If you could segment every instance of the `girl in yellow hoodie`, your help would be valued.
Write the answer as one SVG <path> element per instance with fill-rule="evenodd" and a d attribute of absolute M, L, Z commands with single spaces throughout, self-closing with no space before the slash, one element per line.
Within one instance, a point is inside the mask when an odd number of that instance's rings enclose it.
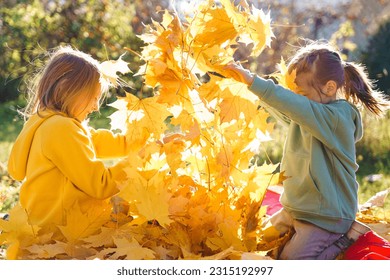
<path fill-rule="evenodd" d="M 102 203 L 108 203 L 109 198 L 118 192 L 117 184 L 126 177 L 122 161 L 114 166 L 107 168 L 100 158 L 125 156 L 129 149 L 124 135 L 114 134 L 107 130 L 94 130 L 81 124 L 88 114 L 99 108 L 99 102 L 105 89 L 99 69 L 99 63 L 90 56 L 70 47 L 61 47 L 53 52 L 47 64 L 38 76 L 32 89 L 29 103 L 26 109 L 28 118 L 12 149 L 8 164 L 8 172 L 15 180 L 24 180 L 20 192 L 20 203 L 27 213 L 31 224 L 42 226 L 66 224 L 66 213 L 75 203 L 79 204 L 82 211 L 86 211 L 90 206 Z"/>

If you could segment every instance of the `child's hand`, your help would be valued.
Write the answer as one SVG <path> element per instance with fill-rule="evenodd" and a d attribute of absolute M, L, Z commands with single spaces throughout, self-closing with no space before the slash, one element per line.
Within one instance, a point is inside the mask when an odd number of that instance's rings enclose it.
<path fill-rule="evenodd" d="M 235 79 L 236 81 L 244 83 L 248 85 L 248 86 L 252 84 L 253 81 L 255 76 L 249 70 L 245 69 L 241 66 L 241 64 L 234 63 L 230 63 L 223 67 L 223 75 L 226 77 Z"/>

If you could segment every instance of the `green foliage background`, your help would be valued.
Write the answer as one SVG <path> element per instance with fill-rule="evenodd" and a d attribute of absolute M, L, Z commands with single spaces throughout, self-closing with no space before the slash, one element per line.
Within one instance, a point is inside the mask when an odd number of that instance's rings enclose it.
<path fill-rule="evenodd" d="M 35 67 L 42 63 L 42 58 L 47 51 L 62 44 L 70 44 L 75 47 L 90 54 L 100 60 L 115 59 L 125 52 L 123 46 L 130 46 L 136 50 L 140 48 L 140 41 L 133 32 L 132 23 L 135 12 L 134 1 L 114 1 L 88 0 L 42 1 L 38 0 L 28 1 L 15 1 L 3 0 L 0 9 L 0 97 L 0 102 L 17 99 L 19 92 L 25 92 L 25 83 L 20 83 L 26 79 L 33 73 Z M 125 58 L 130 63 L 138 60 L 137 56 L 129 56 Z"/>
<path fill-rule="evenodd" d="M 363 63 L 367 66 L 368 74 L 369 72 L 371 78 L 377 81 L 377 86 L 390 96 L 390 54 L 389 50 L 390 44 L 390 21 L 387 21 L 381 24 L 377 32 L 370 38 L 368 48 L 363 52 L 362 59 Z"/>

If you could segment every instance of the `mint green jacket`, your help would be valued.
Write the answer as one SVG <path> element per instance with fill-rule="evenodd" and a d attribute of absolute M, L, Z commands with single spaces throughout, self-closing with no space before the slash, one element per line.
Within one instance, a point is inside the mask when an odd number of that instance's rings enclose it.
<path fill-rule="evenodd" d="M 361 115 L 356 107 L 344 100 L 339 100 L 326 104 L 315 102 L 275 84 L 272 80 L 266 80 L 256 77 L 249 89 L 260 98 L 262 105 L 278 120 L 289 127 L 281 164 L 281 168 L 289 178 L 284 181 L 284 191 L 281 197 L 281 202 L 285 210 L 289 212 L 295 219 L 307 221 L 331 232 L 342 233 L 347 232 L 355 218 L 358 206 L 356 172 L 358 168 L 356 161 L 355 143 L 361 139 L 363 134 Z"/>

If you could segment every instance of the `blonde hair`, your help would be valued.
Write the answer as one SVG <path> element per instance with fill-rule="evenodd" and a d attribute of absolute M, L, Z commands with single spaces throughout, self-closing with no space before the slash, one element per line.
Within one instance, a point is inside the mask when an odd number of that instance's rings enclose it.
<path fill-rule="evenodd" d="M 99 62 L 86 53 L 77 50 L 69 46 L 61 46 L 48 53 L 49 58 L 45 66 L 34 78 L 29 89 L 29 98 L 27 106 L 24 112 L 25 118 L 46 109 L 64 113 L 71 117 L 75 117 L 74 109 L 76 104 L 84 100 L 88 102 L 94 99 L 97 90 L 104 92 L 106 89 L 103 82 L 101 84 L 101 75 L 99 69 Z"/>
<path fill-rule="evenodd" d="M 309 72 L 313 74 L 313 86 L 318 89 L 329 81 L 332 80 L 336 82 L 338 88 L 345 99 L 356 105 L 361 104 L 372 113 L 378 116 L 383 115 L 390 105 L 389 101 L 381 91 L 376 90 L 373 81 L 369 79 L 364 66 L 356 63 L 343 61 L 339 52 L 327 43 L 311 42 L 309 44 L 299 49 L 297 53 L 291 58 L 288 67 L 290 73 L 295 69 L 297 74 L 304 72 Z"/>

